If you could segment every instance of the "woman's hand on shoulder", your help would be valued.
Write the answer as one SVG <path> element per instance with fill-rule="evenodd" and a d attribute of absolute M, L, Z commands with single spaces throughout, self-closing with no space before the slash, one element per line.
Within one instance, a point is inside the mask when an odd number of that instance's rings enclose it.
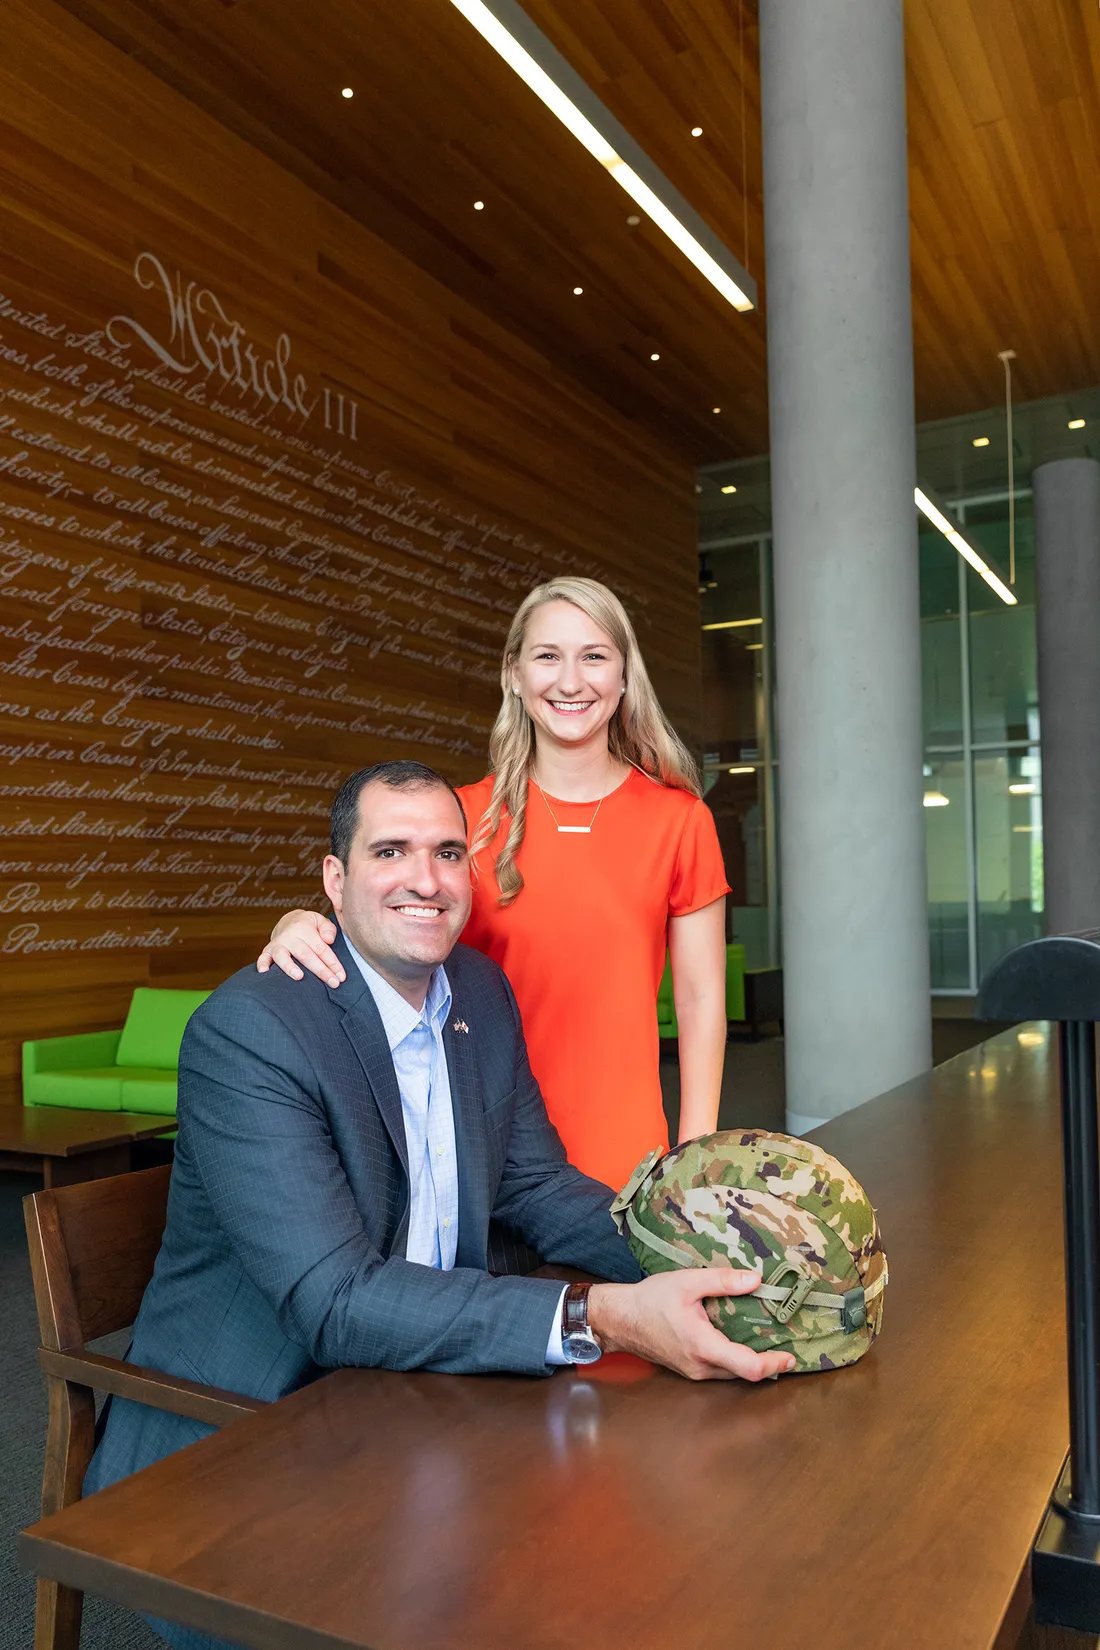
<path fill-rule="evenodd" d="M 304 977 L 301 965 L 328 985 L 335 987 L 345 980 L 345 971 L 332 948 L 338 930 L 332 921 L 311 910 L 297 909 L 284 914 L 276 924 L 256 964 L 258 972 L 266 973 L 273 963 L 292 979 L 300 980 Z"/>

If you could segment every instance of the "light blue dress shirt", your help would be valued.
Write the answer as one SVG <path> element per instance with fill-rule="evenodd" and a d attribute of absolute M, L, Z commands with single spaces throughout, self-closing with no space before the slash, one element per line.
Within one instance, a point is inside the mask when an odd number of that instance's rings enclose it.
<path fill-rule="evenodd" d="M 410 1261 L 447 1270 L 454 1267 L 458 1232 L 458 1178 L 450 1084 L 442 1033 L 451 1007 L 451 989 L 443 966 L 433 972 L 422 1011 L 417 1011 L 348 943 L 350 952 L 366 981 L 379 1012 L 394 1065 L 401 1102 L 409 1166 L 410 1208 L 406 1258 Z"/>
<path fill-rule="evenodd" d="M 433 971 L 422 1011 L 417 1011 L 360 955 L 345 934 L 349 950 L 375 1000 L 393 1061 L 401 1102 L 409 1166 L 410 1208 L 406 1260 L 447 1270 L 454 1268 L 458 1235 L 458 1174 L 451 1092 L 443 1036 L 452 1001 L 450 985 L 442 964 Z M 547 1363 L 559 1365 L 569 1363 L 562 1350 L 560 1301 L 547 1346 Z"/>

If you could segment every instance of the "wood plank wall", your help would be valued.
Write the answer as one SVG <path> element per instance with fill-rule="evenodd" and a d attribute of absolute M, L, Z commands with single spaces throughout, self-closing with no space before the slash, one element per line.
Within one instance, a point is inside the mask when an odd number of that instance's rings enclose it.
<path fill-rule="evenodd" d="M 664 705 L 689 739 L 698 735 L 699 643 L 691 473 L 626 420 L 47 0 L 7 0 L 0 68 L 0 1040 L 0 1076 L 14 1074 L 23 1038 L 121 1024 L 134 985 L 212 985 L 252 956 L 276 913 L 316 892 L 330 796 L 342 775 L 372 760 L 408 753 L 466 781 L 484 772 L 486 734 L 496 706 L 499 650 L 509 615 L 527 587 L 562 569 L 607 579 L 628 601 Z"/>

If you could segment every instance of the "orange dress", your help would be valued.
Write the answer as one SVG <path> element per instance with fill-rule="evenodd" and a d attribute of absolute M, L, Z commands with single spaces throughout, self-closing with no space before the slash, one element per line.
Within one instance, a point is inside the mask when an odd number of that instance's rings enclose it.
<path fill-rule="evenodd" d="M 656 783 L 634 769 L 626 780 L 603 800 L 590 835 L 559 833 L 550 809 L 560 825 L 592 822 L 596 804 L 548 800 L 530 783 L 525 838 L 516 859 L 525 886 L 512 905 L 501 907 L 493 868 L 508 825 L 478 858 L 471 915 L 461 940 L 496 960 L 507 975 L 519 1004 L 532 1068 L 571 1162 L 617 1191 L 648 1149 L 669 1146 L 660 1080 L 656 999 L 665 959 L 669 918 L 702 909 L 729 891 L 713 817 L 704 803 L 686 792 Z M 490 777 L 459 790 L 473 834 L 489 802 L 493 781 Z"/>

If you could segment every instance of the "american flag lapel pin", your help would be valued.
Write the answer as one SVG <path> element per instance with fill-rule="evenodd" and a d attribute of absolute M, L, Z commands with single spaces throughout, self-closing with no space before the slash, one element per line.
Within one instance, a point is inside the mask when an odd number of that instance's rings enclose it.
<path fill-rule="evenodd" d="M 457 1032 L 468 1034 L 469 1030 L 468 1024 L 464 1020 L 456 1019 L 453 1023 L 452 1029 Z"/>

